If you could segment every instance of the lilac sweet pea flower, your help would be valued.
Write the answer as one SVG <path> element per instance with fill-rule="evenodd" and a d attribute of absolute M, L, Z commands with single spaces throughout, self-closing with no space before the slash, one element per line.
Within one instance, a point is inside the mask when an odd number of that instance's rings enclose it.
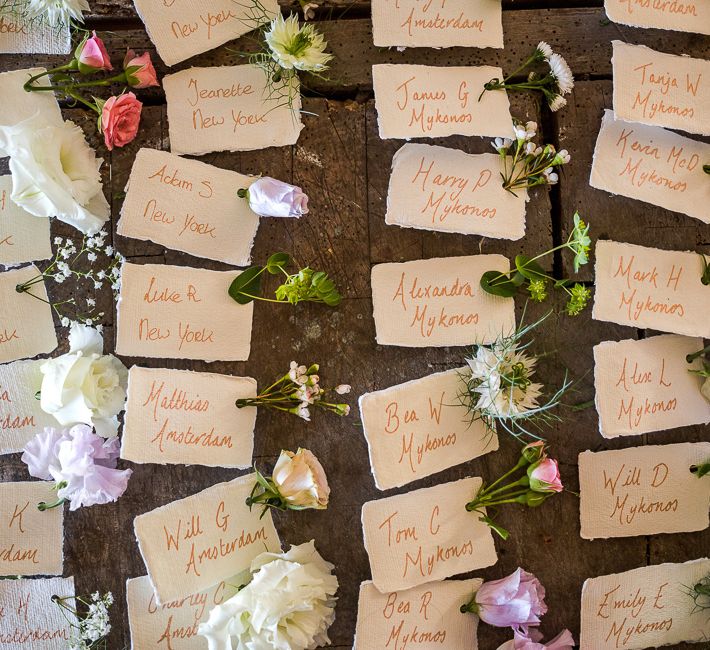
<path fill-rule="evenodd" d="M 541 643 L 542 635 L 536 630 L 532 629 L 526 634 L 516 630 L 513 639 L 500 646 L 497 650 L 573 650 L 575 643 L 573 637 L 569 630 L 565 629 L 557 636 L 546 644 Z"/>
<path fill-rule="evenodd" d="M 301 188 L 269 177 L 262 177 L 255 181 L 246 192 L 250 207 L 256 214 L 265 217 L 293 217 L 297 218 L 308 213 L 308 196 L 302 192 Z"/>

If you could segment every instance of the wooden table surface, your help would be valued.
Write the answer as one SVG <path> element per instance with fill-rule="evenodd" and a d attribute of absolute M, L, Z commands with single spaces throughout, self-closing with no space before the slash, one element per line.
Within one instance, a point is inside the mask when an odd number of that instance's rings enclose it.
<path fill-rule="evenodd" d="M 360 582 L 371 577 L 360 525 L 361 504 L 386 495 L 375 488 L 356 405 L 357 395 L 460 365 L 464 351 L 460 348 L 408 349 L 375 345 L 369 273 L 373 264 L 462 254 L 540 252 L 565 238 L 575 208 L 590 222 L 593 236 L 663 248 L 710 252 L 710 226 L 683 215 L 588 187 L 592 154 L 603 110 L 612 106 L 611 39 L 643 44 L 668 52 L 710 59 L 710 37 L 666 31 L 636 29 L 607 22 L 600 0 L 504 0 L 505 50 L 410 49 L 403 52 L 373 47 L 368 0 L 327 0 L 316 17 L 336 58 L 328 80 L 304 78 L 304 91 L 305 127 L 296 146 L 245 153 L 220 153 L 201 157 L 207 163 L 245 173 L 262 173 L 301 185 L 310 197 L 310 215 L 299 220 L 262 219 L 252 254 L 256 262 L 281 249 L 333 276 L 345 297 L 340 307 L 255 305 L 251 359 L 243 364 L 124 358 L 125 364 L 190 369 L 256 377 L 260 386 L 286 369 L 292 358 L 302 363 L 320 362 L 325 383 L 351 382 L 353 413 L 343 420 L 321 413 L 309 424 L 292 417 L 259 412 L 255 437 L 255 463 L 270 469 L 281 448 L 309 447 L 323 460 L 333 489 L 329 510 L 274 516 L 285 545 L 315 539 L 321 554 L 334 563 L 341 586 L 335 623 L 331 629 L 332 648 L 352 647 Z M 535 191 L 527 209 L 527 237 L 514 242 L 385 226 L 384 216 L 391 159 L 403 142 L 379 140 L 372 90 L 371 65 L 385 62 L 454 65 L 496 64 L 509 71 L 542 39 L 566 57 L 578 81 L 567 108 L 554 115 L 529 96 L 511 95 L 513 116 L 538 121 L 545 141 L 568 149 L 573 157 L 555 188 Z M 709 554 L 710 532 L 586 541 L 579 536 L 579 499 L 569 491 L 533 511 L 509 509 L 499 519 L 512 532 L 509 542 L 496 541 L 499 562 L 475 576 L 498 579 L 520 566 L 535 573 L 546 587 L 549 611 L 541 628 L 550 636 L 567 626 L 578 639 L 580 591 L 586 578 L 663 562 L 682 562 Z M 131 465 L 134 471 L 126 494 L 116 503 L 66 513 L 65 575 L 75 575 L 78 593 L 112 590 L 116 598 L 109 649 L 131 647 L 125 599 L 125 579 L 146 574 L 133 533 L 133 517 L 238 475 L 234 470 L 189 466 Z M 539 350 L 556 350 L 558 363 L 543 365 L 544 377 L 558 381 L 565 366 L 578 380 L 578 402 L 593 398 L 592 347 L 600 341 L 647 337 L 651 332 L 591 320 L 590 309 L 576 319 L 550 317 L 536 337 Z M 707 429 L 700 426 L 608 441 L 600 436 L 594 408 L 570 414 L 547 435 L 569 489 L 578 490 L 577 455 L 582 451 L 709 439 Z M 134 144 L 109 154 L 99 144 L 93 116 L 80 109 L 64 108 L 65 117 L 80 123 L 104 157 L 104 190 L 111 204 L 114 230 L 134 155 L 142 146 L 169 150 L 164 94 L 153 89 L 137 93 L 145 102 L 142 130 Z M 92 12 L 86 25 L 99 31 L 119 64 L 127 45 L 159 59 L 130 0 L 91 0 Z M 392 491 L 388 495 L 472 476 L 494 477 L 513 464 L 520 446 L 501 434 L 501 450 Z M 229 267 L 113 234 L 114 244 L 131 261 L 190 265 L 223 270 Z M 239 40 L 196 57 L 173 68 L 238 63 Z M 63 57 L 0 55 L 0 71 L 58 63 Z M 488 139 L 454 137 L 426 141 L 475 153 L 492 151 Z M 28 474 L 18 454 L 0 457 L 0 480 L 27 480 Z M 479 629 L 479 648 L 494 650 L 509 634 L 482 624 Z M 98 301 L 106 306 L 106 349 L 113 349 L 113 312 L 110 296 L 101 294 Z M 558 256 L 552 261 L 557 272 L 566 272 L 569 260 Z M 61 223 L 53 223 L 53 234 L 77 234 Z M 583 271 L 583 280 L 593 283 L 591 264 Z M 61 330 L 61 351 L 66 350 L 66 330 Z M 0 160 L 0 173 L 7 173 L 7 160 Z"/>

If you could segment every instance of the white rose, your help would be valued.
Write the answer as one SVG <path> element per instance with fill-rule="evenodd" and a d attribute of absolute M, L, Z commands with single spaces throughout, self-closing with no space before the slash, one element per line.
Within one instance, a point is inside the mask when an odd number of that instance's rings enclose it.
<path fill-rule="evenodd" d="M 82 423 L 95 427 L 97 435 L 108 437 L 116 435 L 118 430 L 118 414 L 123 410 L 126 398 L 127 370 L 117 358 L 111 355 L 103 355 L 103 339 L 95 329 L 76 323 L 72 323 L 69 338 L 70 350 L 67 354 L 45 361 L 40 367 L 43 377 L 41 389 L 41 408 L 54 417 L 64 427 Z"/>
<path fill-rule="evenodd" d="M 335 594 L 338 588 L 337 578 L 332 574 L 333 566 L 322 558 L 312 542 L 292 547 L 289 552 L 281 554 L 263 553 L 254 559 L 251 566 L 252 581 L 234 596 L 211 610 L 207 621 L 200 625 L 198 633 L 207 638 L 209 650 L 310 650 L 329 643 L 327 632 L 335 617 Z"/>
<path fill-rule="evenodd" d="M 288 505 L 306 508 L 325 509 L 329 500 L 330 490 L 324 469 L 314 454 L 308 450 L 299 448 L 295 454 L 289 451 L 282 451 L 274 467 L 272 478 L 281 496 Z"/>
<path fill-rule="evenodd" d="M 30 214 L 39 217 L 55 217 L 75 227 L 85 234 L 96 234 L 108 219 L 110 210 L 103 193 L 99 169 L 102 162 L 88 144 L 81 129 L 69 120 L 60 124 L 47 124 L 38 113 L 14 126 L 0 126 L 0 150 L 11 157 L 10 163 L 13 185 L 11 200 Z"/>

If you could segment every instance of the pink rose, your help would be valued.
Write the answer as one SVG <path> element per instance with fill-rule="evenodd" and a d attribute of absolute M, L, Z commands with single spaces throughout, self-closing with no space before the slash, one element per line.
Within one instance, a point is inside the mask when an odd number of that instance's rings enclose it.
<path fill-rule="evenodd" d="M 521 626 L 536 625 L 540 624 L 540 618 L 548 610 L 544 600 L 545 592 L 544 588 L 535 576 L 519 568 L 513 574 L 500 580 L 484 582 L 476 593 L 470 609 L 477 614 L 482 621 L 497 627 L 510 627 L 517 628 Z"/>
<path fill-rule="evenodd" d="M 563 491 L 563 485 L 561 481 L 558 464 L 556 460 L 549 458 L 543 458 L 529 467 L 527 472 L 530 483 L 530 489 L 536 492 L 547 493 L 558 493 Z"/>
<path fill-rule="evenodd" d="M 137 56 L 133 50 L 129 49 L 124 59 L 123 65 L 128 85 L 134 88 L 144 88 L 154 86 L 159 86 L 156 72 L 151 60 L 150 54 L 146 51 L 142 56 Z"/>
<path fill-rule="evenodd" d="M 77 48 L 75 55 L 78 62 L 80 72 L 86 74 L 103 70 L 108 71 L 113 69 L 109 56 L 102 40 L 98 37 L 94 31 L 91 37 L 87 37 Z"/>
<path fill-rule="evenodd" d="M 255 181 L 246 192 L 252 211 L 261 216 L 268 217 L 293 217 L 297 218 L 308 213 L 308 196 L 302 192 L 301 188 L 269 177 L 262 177 Z"/>
<path fill-rule="evenodd" d="M 500 646 L 497 650 L 573 650 L 575 643 L 572 635 L 567 628 L 551 641 L 546 644 L 541 643 L 542 635 L 538 630 L 531 629 L 526 633 L 519 631 L 514 631 L 514 639 Z"/>
<path fill-rule="evenodd" d="M 103 105 L 100 120 L 100 129 L 103 133 L 106 146 L 110 151 L 115 147 L 122 147 L 134 140 L 138 131 L 141 116 L 142 104 L 132 92 L 110 97 Z"/>

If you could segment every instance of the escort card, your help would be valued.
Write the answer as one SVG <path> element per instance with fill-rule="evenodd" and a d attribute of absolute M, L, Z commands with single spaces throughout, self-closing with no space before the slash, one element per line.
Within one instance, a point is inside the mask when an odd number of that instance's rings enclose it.
<path fill-rule="evenodd" d="M 487 48 L 503 48 L 502 10 L 501 5 L 494 0 L 445 0 L 436 3 L 430 2 L 421 3 L 417 0 L 372 0 L 372 13 L 374 45 L 378 47 L 398 46 L 403 47 L 450 47 L 455 46 Z"/>
<path fill-rule="evenodd" d="M 479 521 L 479 514 L 466 512 L 465 507 L 483 485 L 481 478 L 467 478 L 461 480 L 365 503 L 362 509 L 362 518 L 365 547 L 368 553 L 374 586 L 381 592 L 402 590 L 495 564 L 497 559 L 491 528 Z"/>
<path fill-rule="evenodd" d="M 702 285 L 703 261 L 697 253 L 662 250 L 617 242 L 599 240 L 596 246 L 595 278 L 596 282 L 593 318 L 643 329 L 653 329 L 692 336 L 710 338 L 710 321 L 707 317 L 707 302 L 710 295 L 710 287 Z"/>
<path fill-rule="evenodd" d="M 710 35 L 710 5 L 704 0 L 674 0 L 659 2 L 653 2 L 649 0 L 605 0 L 605 10 L 610 20 L 618 23 L 636 27 L 653 28 L 686 32 L 706 34 Z"/>
<path fill-rule="evenodd" d="M 33 481 L 31 482 L 0 482 L 0 527 L 2 531 L 0 538 L 0 575 L 61 575 L 63 571 L 63 509 L 59 507 L 42 512 L 36 507 L 39 502 L 53 502 L 57 499 L 53 483 L 46 481 Z"/>
<path fill-rule="evenodd" d="M 22 451 L 27 442 L 46 427 L 57 427 L 56 419 L 42 410 L 36 394 L 40 390 L 43 376 L 39 368 L 43 361 L 18 361 L 0 366 L 0 432 L 0 455 Z"/>
<path fill-rule="evenodd" d="M 171 148 L 172 153 L 198 155 L 216 151 L 242 151 L 295 144 L 303 125 L 300 117 L 301 101 L 298 89 L 291 107 L 285 102 L 282 90 L 276 89 L 272 96 L 267 86 L 267 78 L 264 69 L 251 65 L 192 68 L 164 77 L 163 86 L 166 94 Z"/>
<path fill-rule="evenodd" d="M 708 477 L 700 478 L 690 471 L 690 467 L 710 460 L 710 442 L 647 446 L 595 453 L 588 451 L 579 454 L 580 493 L 581 497 L 581 538 L 588 539 L 676 533 L 703 530 L 709 526 L 708 507 L 710 500 L 710 481 Z"/>
<path fill-rule="evenodd" d="M 525 235 L 525 208 L 527 196 L 523 191 L 517 196 L 503 189 L 500 179 L 500 156 L 495 154 L 473 155 L 445 147 L 407 143 L 394 156 L 387 201 L 386 223 L 426 230 L 482 235 L 487 237 L 517 240 Z"/>
<path fill-rule="evenodd" d="M 186 597 L 219 584 L 224 579 L 249 568 L 252 560 L 262 552 L 280 552 L 280 542 L 269 511 L 262 516 L 262 509 L 257 507 L 250 510 L 245 501 L 250 494 L 256 481 L 256 474 L 249 474 L 229 482 L 218 484 L 194 495 L 171 503 L 135 518 L 134 528 L 140 550 L 156 593 L 156 603 L 161 604 Z"/>
<path fill-rule="evenodd" d="M 69 24 L 62 26 L 52 26 L 47 20 L 23 18 L 20 13 L 6 12 L 7 3 L 2 4 L 0 16 L 0 53 L 19 54 L 23 53 L 52 54 L 68 54 L 71 50 L 71 37 Z M 8 3 L 11 8 L 13 3 Z"/>
<path fill-rule="evenodd" d="M 418 347 L 460 346 L 491 343 L 500 336 L 510 334 L 515 328 L 514 302 L 512 298 L 503 298 L 486 293 L 480 287 L 480 277 L 489 270 L 509 271 L 508 259 L 500 255 L 478 255 L 380 264 L 373 267 L 371 276 L 376 337 L 379 344 Z"/>
<path fill-rule="evenodd" d="M 371 467 L 378 489 L 385 490 L 401 486 L 498 449 L 498 437 L 480 420 L 471 421 L 469 410 L 461 404 L 460 395 L 463 385 L 460 375 L 462 368 L 435 374 L 378 391 L 362 395 L 359 400 L 360 412 L 365 436 L 368 443 Z"/>
<path fill-rule="evenodd" d="M 58 345 L 51 311 L 45 286 L 43 281 L 33 285 L 30 290 L 33 296 L 26 292 L 18 294 L 16 287 L 38 276 L 40 272 L 36 266 L 32 265 L 17 270 L 0 273 L 0 363 L 51 353 Z"/>
<path fill-rule="evenodd" d="M 236 196 L 239 188 L 248 188 L 255 179 L 166 152 L 143 148 L 138 152 L 131 173 L 117 231 L 121 235 L 145 241 L 152 241 L 197 257 L 215 260 L 239 266 L 247 266 L 250 261 L 250 253 L 260 220 L 249 208 L 249 202 Z"/>
<path fill-rule="evenodd" d="M 471 599 L 472 594 L 480 587 L 483 581 L 479 579 L 464 580 L 447 580 L 399 592 L 380 593 L 369 580 L 360 585 L 357 624 L 353 650 L 381 650 L 389 647 L 403 649 L 412 643 L 423 650 L 459 650 L 463 649 L 478 650 L 477 636 L 478 616 L 461 615 L 460 607 Z"/>
<path fill-rule="evenodd" d="M 710 61 L 658 52 L 641 45 L 630 45 L 620 41 L 613 41 L 614 116 L 633 122 L 661 126 L 706 135 L 710 134 Z"/>
<path fill-rule="evenodd" d="M 710 423 L 710 403 L 700 392 L 703 379 L 690 370 L 702 370 L 702 359 L 698 357 L 693 364 L 687 364 L 686 355 L 695 353 L 704 347 L 703 339 L 671 335 L 663 335 L 641 340 L 607 341 L 594 347 L 596 406 L 599 416 L 599 428 L 602 435 L 607 438 L 661 431 L 683 426 Z"/>
<path fill-rule="evenodd" d="M 649 203 L 699 219 L 705 223 L 710 223 L 710 212 L 705 208 L 710 202 L 710 184 L 703 170 L 704 161 L 710 160 L 710 144 L 685 138 L 662 128 L 629 123 L 619 119 L 615 121 L 613 111 L 606 110 L 604 115 L 600 132 L 596 143 L 590 181 L 592 187 Z"/>
<path fill-rule="evenodd" d="M 136 10 L 143 21 L 149 36 L 166 65 L 171 66 L 195 55 L 215 48 L 253 30 L 275 17 L 278 7 L 276 0 L 263 0 L 260 4 L 266 14 L 262 20 L 255 18 L 260 12 L 255 11 L 255 6 L 247 3 L 238 3 L 233 0 L 212 0 L 208 3 L 195 2 L 191 0 L 165 0 L 161 3 L 154 0 L 135 0 Z"/>
<path fill-rule="evenodd" d="M 376 64 L 372 68 L 376 107 L 378 114 L 379 134 L 381 139 L 400 138 L 442 137 L 457 134 L 469 136 L 513 137 L 513 128 L 508 97 L 505 91 L 488 91 L 478 100 L 484 84 L 496 77 L 501 78 L 503 74 L 500 68 L 488 66 L 472 67 L 442 67 L 399 64 Z"/>
<path fill-rule="evenodd" d="M 201 622 L 206 621 L 212 608 L 222 603 L 236 593 L 234 588 L 223 581 L 207 590 L 161 605 L 157 604 L 152 584 L 147 576 L 127 580 L 126 586 L 128 611 L 132 648 L 136 650 L 205 650 L 207 646 L 206 638 L 198 636 L 198 627 Z"/>
<path fill-rule="evenodd" d="M 253 439 L 256 416 L 256 407 L 236 409 L 235 399 L 256 396 L 256 381 L 251 378 L 178 370 L 142 368 L 134 365 L 129 371 L 127 408 L 122 439 L 121 457 L 136 463 L 183 464 L 195 464 L 218 467 L 247 468 L 252 465 Z"/>
<path fill-rule="evenodd" d="M 710 560 L 703 559 L 679 564 L 664 564 L 648 566 L 621 573 L 585 580 L 582 593 L 581 628 L 580 648 L 623 648 L 627 650 L 634 650 L 688 642 L 700 642 L 710 637 L 710 619 L 705 612 L 694 610 L 694 603 L 684 586 L 695 584 L 710 573 Z"/>
<path fill-rule="evenodd" d="M 71 597 L 75 595 L 74 580 L 72 576 L 68 578 L 0 580 L 0 611 L 4 612 L 0 620 L 0 640 L 3 650 L 66 650 L 72 632 L 66 611 L 51 602 L 52 596 Z"/>
<path fill-rule="evenodd" d="M 157 264 L 138 265 L 127 263 L 123 265 L 121 290 L 117 311 L 117 354 L 124 356 L 234 361 L 247 359 L 250 351 L 253 304 L 239 305 L 228 296 L 228 288 L 239 272 L 220 272 L 203 269 Z"/>

